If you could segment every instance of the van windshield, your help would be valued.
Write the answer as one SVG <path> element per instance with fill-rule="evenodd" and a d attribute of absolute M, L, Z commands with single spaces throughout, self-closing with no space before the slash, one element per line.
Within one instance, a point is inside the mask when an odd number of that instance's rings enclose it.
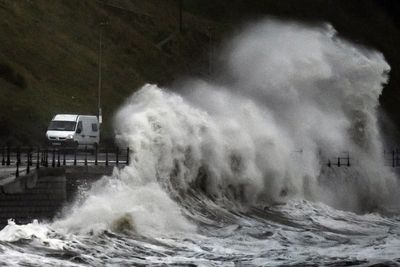
<path fill-rule="evenodd" d="M 75 130 L 76 122 L 72 121 L 51 121 L 49 126 L 48 129 L 48 130 L 59 131 L 73 131 Z"/>

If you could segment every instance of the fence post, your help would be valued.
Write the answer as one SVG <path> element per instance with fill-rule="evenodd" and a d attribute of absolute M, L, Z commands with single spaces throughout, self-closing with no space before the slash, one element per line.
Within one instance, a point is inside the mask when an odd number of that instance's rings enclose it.
<path fill-rule="evenodd" d="M 31 152 L 31 148 L 29 148 L 27 152 L 27 165 L 30 166 L 31 166 L 31 156 L 30 158 Z"/>
<path fill-rule="evenodd" d="M 17 156 L 16 154 L 17 159 L 16 159 L 18 164 L 22 163 L 21 162 L 20 152 L 21 154 L 20 149 L 20 148 L 18 145 L 17 150 Z"/>
<path fill-rule="evenodd" d="M 29 174 L 30 170 L 31 163 L 30 160 L 31 162 L 30 155 L 30 147 L 27 152 L 27 166 L 26 173 Z"/>
<path fill-rule="evenodd" d="M 29 161 L 29 157 L 28 155 L 28 160 L 26 170 L 26 174 L 29 174 L 30 172 L 30 166 Z"/>
<path fill-rule="evenodd" d="M 96 142 L 95 147 L 95 165 L 98 165 L 98 145 Z"/>
<path fill-rule="evenodd" d="M 39 159 L 40 157 L 40 149 L 38 146 L 37 153 L 37 158 L 36 169 L 39 169 L 40 167 Z"/>
<path fill-rule="evenodd" d="M 74 153 L 74 166 L 78 165 L 77 164 L 77 148 L 75 148 Z"/>
<path fill-rule="evenodd" d="M 67 165 L 66 164 L 66 149 L 64 149 L 63 152 L 63 166 Z"/>
<path fill-rule="evenodd" d="M 341 166 L 340 157 L 338 157 L 337 160 L 337 166 L 340 167 Z"/>
<path fill-rule="evenodd" d="M 108 166 L 108 150 L 106 147 L 106 160 L 105 165 Z"/>
<path fill-rule="evenodd" d="M 84 163 L 86 167 L 88 165 L 87 156 L 87 146 L 85 146 L 85 162 Z"/>
<path fill-rule="evenodd" d="M 48 167 L 49 166 L 48 162 L 49 164 L 48 159 L 48 154 L 49 150 L 50 149 L 46 148 L 45 155 L 45 167 Z"/>
<path fill-rule="evenodd" d="M 127 152 L 126 165 L 128 166 L 130 162 L 130 148 L 128 146 L 127 150 Z"/>
<path fill-rule="evenodd" d="M 5 146 L 3 146 L 2 151 L 2 165 L 5 165 Z"/>
<path fill-rule="evenodd" d="M 16 170 L 16 174 L 15 174 L 18 179 L 19 175 L 19 163 L 17 160 L 17 165 L 15 166 L 17 166 Z"/>
<path fill-rule="evenodd" d="M 30 146 L 29 151 L 29 157 L 30 161 L 28 162 L 30 162 L 30 166 L 33 166 L 33 157 L 34 151 Z"/>
<path fill-rule="evenodd" d="M 116 151 L 116 166 L 120 165 L 119 164 L 119 149 L 117 146 Z"/>
<path fill-rule="evenodd" d="M 45 159 L 46 161 L 45 156 L 45 150 L 42 150 L 41 155 L 41 165 L 45 167 L 46 166 Z"/>
<path fill-rule="evenodd" d="M 11 147 L 7 146 L 7 158 L 6 165 L 9 166 L 10 164 L 10 148 Z"/>
<path fill-rule="evenodd" d="M 61 166 L 60 161 L 60 151 L 58 148 L 57 155 L 57 167 L 60 167 Z"/>
<path fill-rule="evenodd" d="M 54 169 L 55 165 L 55 150 L 53 147 L 52 156 L 52 166 Z"/>

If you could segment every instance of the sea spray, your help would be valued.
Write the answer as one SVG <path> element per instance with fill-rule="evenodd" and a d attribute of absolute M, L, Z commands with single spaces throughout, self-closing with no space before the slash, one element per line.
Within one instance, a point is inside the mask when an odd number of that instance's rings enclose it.
<path fill-rule="evenodd" d="M 381 53 L 352 44 L 337 37 L 331 26 L 309 27 L 296 23 L 285 23 L 273 20 L 267 20 L 245 29 L 229 46 L 226 53 L 228 63 L 225 77 L 231 77 L 228 81 L 215 84 L 211 82 L 197 81 L 188 82 L 183 89 L 183 97 L 152 85 L 146 85 L 130 98 L 116 116 L 117 138 L 121 144 L 133 147 L 136 167 L 143 168 L 167 188 L 181 191 L 201 185 L 201 189 L 214 198 L 227 197 L 252 205 L 268 205 L 295 197 L 325 202 L 338 208 L 359 211 L 381 210 L 392 203 L 398 187 L 394 173 L 385 166 L 382 143 L 377 124 L 377 113 L 378 100 L 390 69 Z M 343 157 L 345 153 L 351 154 L 352 166 L 331 169 L 325 168 L 331 158 Z M 175 190 L 168 190 L 170 194 L 176 194 Z"/>

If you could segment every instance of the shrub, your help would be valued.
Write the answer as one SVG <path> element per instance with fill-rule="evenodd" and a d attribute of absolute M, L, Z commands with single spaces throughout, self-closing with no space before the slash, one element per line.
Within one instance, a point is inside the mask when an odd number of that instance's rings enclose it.
<path fill-rule="evenodd" d="M 2 78 L 8 82 L 20 88 L 26 88 L 27 85 L 26 80 L 24 76 L 17 72 L 8 64 L 4 63 L 0 63 L 0 78 Z"/>

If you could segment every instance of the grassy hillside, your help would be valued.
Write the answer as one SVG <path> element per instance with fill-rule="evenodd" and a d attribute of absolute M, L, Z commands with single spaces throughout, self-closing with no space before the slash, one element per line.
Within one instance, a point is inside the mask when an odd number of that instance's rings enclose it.
<path fill-rule="evenodd" d="M 24 143 L 41 141 L 48 123 L 52 116 L 57 113 L 97 114 L 98 55 L 100 26 L 101 21 L 108 23 L 103 28 L 103 76 L 102 105 L 105 124 L 103 134 L 107 138 L 112 136 L 110 122 L 114 111 L 128 95 L 145 82 L 164 83 L 173 81 L 178 75 L 192 71 L 192 66 L 203 66 L 202 55 L 206 54 L 208 38 L 206 34 L 210 23 L 206 20 L 185 15 L 186 27 L 190 27 L 190 31 L 184 31 L 181 35 L 176 35 L 162 47 L 156 45 L 177 30 L 178 5 L 175 0 L 143 1 L 83 1 L 79 0 L 35 1 L 22 0 L 18 1 L 0 0 L 0 140 L 18 140 Z"/>
<path fill-rule="evenodd" d="M 397 13 L 399 5 L 396 1 L 384 0 L 301 0 L 217 0 L 183 0 L 183 32 L 178 32 L 179 0 L 36 0 L 0 0 L 0 142 L 37 143 L 43 141 L 45 129 L 52 116 L 57 113 L 86 113 L 95 114 L 97 110 L 97 93 L 99 37 L 101 26 L 103 33 L 103 78 L 102 101 L 104 119 L 103 138 L 112 139 L 111 118 L 117 107 L 136 89 L 146 82 L 168 84 L 179 78 L 189 74 L 199 76 L 207 75 L 208 65 L 209 34 L 211 30 L 215 44 L 224 38 L 242 22 L 267 15 L 313 21 L 329 21 L 346 37 L 381 50 L 392 66 L 391 81 L 387 87 L 381 100 L 384 108 L 396 124 L 400 126 L 400 107 L 396 104 L 400 99 L 398 88 L 400 84 L 399 23 Z M 108 25 L 99 26 L 103 21 Z"/>

